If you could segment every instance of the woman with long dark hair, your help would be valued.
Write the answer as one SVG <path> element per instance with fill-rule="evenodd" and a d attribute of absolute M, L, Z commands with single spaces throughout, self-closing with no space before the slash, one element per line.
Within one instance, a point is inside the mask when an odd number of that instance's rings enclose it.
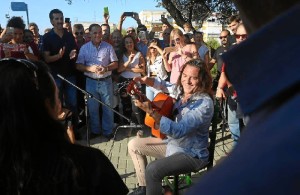
<path fill-rule="evenodd" d="M 128 190 L 111 163 L 103 153 L 99 150 L 71 144 L 67 137 L 65 129 L 57 120 L 57 116 L 60 111 L 60 107 L 59 92 L 51 75 L 47 66 L 41 62 L 34 63 L 26 60 L 5 58 L 0 61 L 0 133 L 0 194 L 83 194 L 126 194 Z"/>
<path fill-rule="evenodd" d="M 134 77 L 138 77 L 144 75 L 145 73 L 145 61 L 143 56 L 141 52 L 138 50 L 136 41 L 135 40 L 131 35 L 126 35 L 123 39 L 123 47 L 122 51 L 123 51 L 121 60 L 120 58 L 119 60 L 119 64 L 118 71 L 120 73 L 119 78 L 119 83 L 131 81 Z M 141 115 L 140 111 L 136 106 L 132 104 L 132 99 L 127 93 L 124 87 L 121 91 L 120 96 L 122 104 L 123 109 L 123 113 L 127 118 L 131 118 L 132 112 L 135 115 L 139 124 L 143 124 L 143 118 Z"/>

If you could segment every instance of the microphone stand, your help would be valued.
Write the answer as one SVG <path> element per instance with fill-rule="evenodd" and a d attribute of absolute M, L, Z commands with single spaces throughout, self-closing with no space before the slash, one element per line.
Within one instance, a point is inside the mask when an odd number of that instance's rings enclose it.
<path fill-rule="evenodd" d="M 83 93 L 84 95 L 86 121 L 86 126 L 87 140 L 87 146 L 90 146 L 90 142 L 89 133 L 90 133 L 89 126 L 88 108 L 87 103 L 88 99 L 90 98 L 96 101 L 102 105 L 107 107 L 111 109 L 112 111 L 128 121 L 131 124 L 129 125 L 118 126 L 114 134 L 113 139 L 114 140 L 118 129 L 121 128 L 140 128 L 144 127 L 142 125 L 138 125 L 133 122 L 131 122 L 133 121 L 122 114 L 115 110 L 110 106 L 104 103 L 98 99 L 96 98 L 90 93 L 82 89 L 71 82 L 59 74 L 57 74 L 58 77 L 69 84 L 77 89 Z"/>

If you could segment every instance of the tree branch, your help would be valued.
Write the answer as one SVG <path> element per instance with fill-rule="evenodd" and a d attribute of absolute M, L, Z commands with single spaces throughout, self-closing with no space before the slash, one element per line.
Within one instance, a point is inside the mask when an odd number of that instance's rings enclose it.
<path fill-rule="evenodd" d="M 183 24 L 186 22 L 181 13 L 174 5 L 171 1 L 172 0 L 162 0 L 162 4 L 164 8 L 168 11 L 175 21 L 177 25 L 183 28 Z"/>

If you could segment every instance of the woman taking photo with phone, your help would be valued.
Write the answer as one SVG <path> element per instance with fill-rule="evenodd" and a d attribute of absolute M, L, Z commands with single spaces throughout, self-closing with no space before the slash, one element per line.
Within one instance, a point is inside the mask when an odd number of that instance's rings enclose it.
<path fill-rule="evenodd" d="M 149 45 L 147 54 L 146 59 L 146 64 L 147 68 L 146 75 L 149 77 L 157 77 L 163 80 L 166 80 L 168 76 L 166 71 L 164 67 L 164 64 L 162 56 L 163 52 L 160 47 L 159 42 L 157 39 L 154 39 L 150 41 L 150 45 Z M 160 90 L 158 90 L 150 86 L 146 86 L 146 95 L 149 100 L 152 101 L 156 95 L 156 94 L 160 92 Z"/>
<path fill-rule="evenodd" d="M 168 59 L 166 59 L 166 55 L 164 55 L 165 59 L 167 63 L 165 65 L 166 71 L 171 72 L 170 78 L 170 82 L 174 84 L 176 83 L 180 74 L 180 72 L 182 68 L 185 63 L 186 62 L 192 59 L 196 59 L 200 57 L 198 57 L 198 52 L 195 45 L 193 44 L 186 44 L 184 41 L 184 36 L 181 30 L 177 29 L 173 29 L 171 33 L 171 38 L 174 43 L 176 50 L 171 52 Z"/>
<path fill-rule="evenodd" d="M 8 58 L 12 57 L 21 59 L 38 60 L 38 56 L 34 55 L 33 48 L 29 43 L 25 43 L 23 39 L 24 34 L 25 26 L 23 19 L 20 17 L 12 17 L 8 22 L 5 34 L 6 33 L 10 34 L 11 39 L 9 40 L 5 40 L 8 42 L 4 43 L 0 43 L 0 58 Z"/>

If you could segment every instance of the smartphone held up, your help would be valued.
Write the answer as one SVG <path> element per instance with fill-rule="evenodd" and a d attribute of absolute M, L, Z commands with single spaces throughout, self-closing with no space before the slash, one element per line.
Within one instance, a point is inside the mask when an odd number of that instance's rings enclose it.
<path fill-rule="evenodd" d="M 65 18 L 65 23 L 70 23 L 70 18 L 65 17 L 67 18 Z"/>
<path fill-rule="evenodd" d="M 134 17 L 134 12 L 124 12 L 124 16 L 127 16 Z"/>
<path fill-rule="evenodd" d="M 104 7 L 104 15 L 109 15 L 109 11 L 108 7 Z"/>

